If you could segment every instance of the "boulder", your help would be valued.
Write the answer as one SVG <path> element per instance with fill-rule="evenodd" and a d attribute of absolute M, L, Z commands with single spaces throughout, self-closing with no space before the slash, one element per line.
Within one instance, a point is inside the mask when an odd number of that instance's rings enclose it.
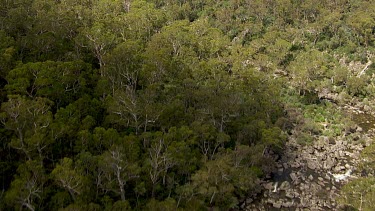
<path fill-rule="evenodd" d="M 326 169 L 331 169 L 334 165 L 334 160 L 330 157 L 329 156 L 326 160 L 326 161 L 323 162 L 323 168 Z"/>
<path fill-rule="evenodd" d="M 266 183 L 263 185 L 265 189 L 270 190 L 274 189 L 273 188 L 273 183 L 271 182 L 267 183 Z"/>
<path fill-rule="evenodd" d="M 356 129 L 356 132 L 360 132 L 359 133 L 363 131 L 363 129 L 362 128 L 358 126 Z"/>
<path fill-rule="evenodd" d="M 358 128 L 352 127 L 350 127 L 348 131 L 350 135 L 350 133 L 355 133 L 357 129 Z"/>
<path fill-rule="evenodd" d="M 326 180 L 330 180 L 330 176 L 327 174 L 326 173 L 325 178 Z"/>
<path fill-rule="evenodd" d="M 341 166 L 338 166 L 334 167 L 334 172 L 340 172 L 341 170 Z"/>
<path fill-rule="evenodd" d="M 319 182 L 317 184 L 322 187 L 326 185 L 321 181 L 317 181 Z"/>
<path fill-rule="evenodd" d="M 302 165 L 298 162 L 295 162 L 291 164 L 291 167 L 294 168 L 298 168 Z"/>
<path fill-rule="evenodd" d="M 328 143 L 332 145 L 335 145 L 336 143 L 335 139 L 332 137 L 330 137 Z"/>
<path fill-rule="evenodd" d="M 285 196 L 290 199 L 293 199 L 295 195 L 296 194 L 292 194 L 294 193 L 290 191 L 287 191 Z"/>
<path fill-rule="evenodd" d="M 252 198 L 248 198 L 247 200 L 246 198 L 246 204 L 250 204 L 254 201 L 253 200 Z"/>
<path fill-rule="evenodd" d="M 279 202 L 274 202 L 273 205 L 274 208 L 280 209 L 282 205 L 282 203 L 278 201 Z"/>
<path fill-rule="evenodd" d="M 285 191 L 290 189 L 290 183 L 287 181 L 283 181 L 285 182 L 282 182 L 279 188 L 280 190 L 284 190 Z"/>
<path fill-rule="evenodd" d="M 317 168 L 317 164 L 316 163 L 312 161 L 308 161 L 307 165 L 309 169 L 310 168 L 312 170 L 316 169 Z"/>
<path fill-rule="evenodd" d="M 355 135 L 354 137 L 353 135 L 353 140 L 356 141 L 357 141 L 361 138 L 360 137 L 359 135 Z"/>
<path fill-rule="evenodd" d="M 294 194 L 294 197 L 298 197 L 296 198 L 300 197 L 300 194 L 297 192 L 292 193 Z"/>
<path fill-rule="evenodd" d="M 289 208 L 293 206 L 293 203 L 291 202 L 285 202 L 281 205 L 284 207 Z"/>
<path fill-rule="evenodd" d="M 332 208 L 330 204 L 331 203 L 329 203 L 325 201 L 324 202 L 324 207 L 326 207 L 330 209 Z"/>
<path fill-rule="evenodd" d="M 283 165 L 284 169 L 288 169 L 288 164 L 286 163 L 281 164 Z"/>
<path fill-rule="evenodd" d="M 364 105 L 363 109 L 366 111 L 371 111 L 372 109 L 370 106 L 366 105 Z"/>
<path fill-rule="evenodd" d="M 294 173 L 292 173 L 289 175 L 292 180 L 293 181 L 294 181 L 298 180 L 298 176 Z"/>

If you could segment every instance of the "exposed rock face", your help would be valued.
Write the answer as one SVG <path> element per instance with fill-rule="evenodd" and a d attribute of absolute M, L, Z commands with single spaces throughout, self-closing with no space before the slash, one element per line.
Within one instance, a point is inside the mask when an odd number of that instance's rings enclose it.
<path fill-rule="evenodd" d="M 246 210 L 273 210 L 277 209 L 288 210 L 339 210 L 336 200 L 341 186 L 359 174 L 356 170 L 360 161 L 360 153 L 364 148 L 364 146 L 355 141 L 348 142 L 345 138 L 346 133 L 341 137 L 336 137 L 333 141 L 326 137 L 320 137 L 313 145 L 303 146 L 299 145 L 294 138 L 290 138 L 286 146 L 284 157 L 280 160 L 278 166 L 283 170 L 276 172 L 272 180 L 263 183 L 265 190 L 262 197 L 250 204 L 246 204 Z M 357 135 L 363 144 L 363 142 L 367 145 L 371 142 L 373 131 L 369 131 L 365 134 L 358 126 L 352 131 L 350 131 L 350 135 Z"/>

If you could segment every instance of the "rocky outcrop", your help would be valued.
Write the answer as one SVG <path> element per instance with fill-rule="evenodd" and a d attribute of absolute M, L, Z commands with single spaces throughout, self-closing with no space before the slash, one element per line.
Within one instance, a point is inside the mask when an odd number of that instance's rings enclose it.
<path fill-rule="evenodd" d="M 338 207 L 336 199 L 339 193 L 340 188 L 349 180 L 358 176 L 357 167 L 360 162 L 360 153 L 366 145 L 369 145 L 373 136 L 373 130 L 363 133 L 358 126 L 351 131 L 341 137 L 337 137 L 333 140 L 327 137 L 321 136 L 313 145 L 303 146 L 299 145 L 292 136 L 286 145 L 284 157 L 277 163 L 278 171 L 274 173 L 272 181 L 264 181 L 263 186 L 264 190 L 261 197 L 249 204 L 243 205 L 248 210 L 270 210 L 274 209 L 297 210 L 337 210 Z M 345 136 L 349 134 L 353 137 L 358 137 L 359 141 L 350 141 Z"/>

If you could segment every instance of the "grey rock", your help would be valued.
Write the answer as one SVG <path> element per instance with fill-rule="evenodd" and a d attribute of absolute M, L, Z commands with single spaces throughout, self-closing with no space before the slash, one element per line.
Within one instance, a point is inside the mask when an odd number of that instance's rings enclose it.
<path fill-rule="evenodd" d="M 290 188 L 290 183 L 287 181 L 283 181 L 285 182 L 282 182 L 279 188 L 281 190 L 289 190 Z"/>
<path fill-rule="evenodd" d="M 294 193 L 290 191 L 287 191 L 285 196 L 290 199 L 293 199 L 295 195 L 296 194 L 292 194 Z"/>
<path fill-rule="evenodd" d="M 357 128 L 353 127 L 350 127 L 347 132 L 347 134 L 354 133 L 355 133 Z"/>
<path fill-rule="evenodd" d="M 280 209 L 282 205 L 282 203 L 280 202 L 274 202 L 273 205 L 274 208 Z"/>
<path fill-rule="evenodd" d="M 298 178 L 296 174 L 294 173 L 292 173 L 289 175 L 292 180 L 292 181 L 296 181 Z"/>
<path fill-rule="evenodd" d="M 334 164 L 334 160 L 330 157 L 328 157 L 324 163 L 323 161 L 323 168 L 326 169 L 331 169 L 332 168 Z"/>
<path fill-rule="evenodd" d="M 247 200 L 246 198 L 246 204 L 250 204 L 254 201 L 253 200 L 252 198 L 248 198 Z"/>
<path fill-rule="evenodd" d="M 335 139 L 332 137 L 330 137 L 328 143 L 332 145 L 335 145 L 336 143 Z"/>
<path fill-rule="evenodd" d="M 331 204 L 325 201 L 323 205 L 328 208 L 331 209 L 333 207 L 330 205 Z"/>
<path fill-rule="evenodd" d="M 302 165 L 298 162 L 295 162 L 291 164 L 291 167 L 294 168 L 298 168 Z"/>
<path fill-rule="evenodd" d="M 343 166 L 336 166 L 334 169 L 335 172 L 340 172 L 341 170 L 345 170 L 345 167 Z"/>
<path fill-rule="evenodd" d="M 283 165 L 284 169 L 288 169 L 288 164 L 287 163 L 283 163 Z"/>
<path fill-rule="evenodd" d="M 356 132 L 362 132 L 364 130 L 362 128 L 358 126 L 356 130 Z"/>
<path fill-rule="evenodd" d="M 296 198 L 300 197 L 300 194 L 298 192 L 294 192 L 294 197 L 298 197 Z"/>
<path fill-rule="evenodd" d="M 360 136 L 359 135 L 355 135 L 353 138 L 354 141 L 358 141 L 360 138 Z"/>
<path fill-rule="evenodd" d="M 291 202 L 285 202 L 281 205 L 284 207 L 289 208 L 293 206 L 293 203 Z"/>
<path fill-rule="evenodd" d="M 313 170 L 317 168 L 317 164 L 316 163 L 312 161 L 308 161 L 307 165 L 308 167 L 309 168 Z"/>
<path fill-rule="evenodd" d="M 326 180 L 330 180 L 330 176 L 327 174 L 326 173 L 325 178 Z"/>
<path fill-rule="evenodd" d="M 318 184 L 319 185 L 322 187 L 326 185 L 321 181 L 319 181 Z M 319 189 L 321 189 L 320 187 Z"/>
<path fill-rule="evenodd" d="M 264 188 L 268 190 L 272 190 L 273 188 L 273 183 L 271 182 L 264 184 Z"/>
<path fill-rule="evenodd" d="M 372 110 L 370 106 L 366 105 L 364 105 L 363 109 L 366 111 L 371 111 Z"/>

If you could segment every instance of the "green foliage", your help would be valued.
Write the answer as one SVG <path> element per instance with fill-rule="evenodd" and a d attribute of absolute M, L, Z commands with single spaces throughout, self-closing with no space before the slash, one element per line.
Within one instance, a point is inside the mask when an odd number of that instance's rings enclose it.
<path fill-rule="evenodd" d="M 6 193 L 5 198 L 5 202 L 10 205 L 16 208 L 22 209 L 24 207 L 28 209 L 33 210 L 37 209 L 44 197 L 43 193 L 44 187 L 46 180 L 46 175 L 44 174 L 44 170 L 40 163 L 35 161 L 30 160 L 25 163 L 20 165 L 17 170 L 18 173 L 14 180 L 12 181 L 10 189 Z"/>
<path fill-rule="evenodd" d="M 45 97 L 55 102 L 57 107 L 64 106 L 73 100 L 78 98 L 83 92 L 87 91 L 86 86 L 90 85 L 91 66 L 81 61 L 61 62 L 45 61 L 47 62 L 26 63 L 28 64 L 21 65 L 10 71 L 6 78 L 8 83 L 5 87 L 9 94 L 17 94 L 26 95 L 30 97 Z"/>
<path fill-rule="evenodd" d="M 362 151 L 361 156 L 363 159 L 363 161 L 361 165 L 361 169 L 364 173 L 369 174 L 374 176 L 375 174 L 375 146 L 373 145 L 369 145 L 371 146 L 367 147 Z"/>
<path fill-rule="evenodd" d="M 45 98 L 37 98 L 34 100 L 29 100 L 21 96 L 13 96 L 9 101 L 2 104 L 0 109 L 3 111 L 0 115 L 1 121 L 5 128 L 12 131 L 14 135 L 11 140 L 10 145 L 14 148 L 21 151 L 25 155 L 28 160 L 35 159 L 37 154 L 39 155 L 38 159 L 43 160 L 45 148 L 53 142 L 49 128 L 52 123 L 52 115 L 50 108 L 52 102 Z"/>
<path fill-rule="evenodd" d="M 363 178 L 352 181 L 344 186 L 342 190 L 342 195 L 340 199 L 340 202 L 345 205 L 352 207 L 359 210 L 364 210 L 369 211 L 374 209 L 374 205 L 375 193 L 374 189 L 375 185 L 375 178 L 371 177 L 369 178 Z"/>
<path fill-rule="evenodd" d="M 366 83 L 367 85 L 368 79 L 366 76 L 361 76 L 363 77 L 350 77 L 347 82 L 347 87 L 349 95 L 350 94 L 353 96 L 358 96 L 360 95 L 364 96 L 366 95 L 365 88 L 364 90 Z"/>
<path fill-rule="evenodd" d="M 112 209 L 112 210 L 117 211 L 123 211 L 132 210 L 131 207 L 127 201 L 117 201 L 113 204 Z"/>
<path fill-rule="evenodd" d="M 261 137 L 262 144 L 263 144 L 267 147 L 272 146 L 275 151 L 279 151 L 280 152 L 282 150 L 286 140 L 286 136 L 283 133 L 280 128 L 276 127 L 272 127 L 274 128 L 264 129 L 262 131 L 262 139 Z"/>
<path fill-rule="evenodd" d="M 0 198 L 0 209 L 61 210 L 175 210 L 236 209 L 245 198 L 259 191 L 258 178 L 262 179 L 273 171 L 275 156 L 282 154 L 288 135 L 296 136 L 298 143 L 310 144 L 321 134 L 331 137 L 339 136 L 349 127 L 342 123 L 346 121 L 329 101 L 344 104 L 357 97 L 373 99 L 375 91 L 373 80 L 375 8 L 370 1 L 288 1 L 235 1 L 105 0 L 76 1 L 72 0 L 19 0 L 15 1 L 0 1 L 0 136 L 0 168 L 4 169 L 1 178 L 6 197 Z M 365 151 L 366 159 L 372 161 L 371 151 Z M 358 183 L 359 188 L 373 180 Z M 371 170 L 370 161 L 363 166 Z"/>
<path fill-rule="evenodd" d="M 168 211 L 179 210 L 178 208 L 177 210 L 177 205 L 176 201 L 172 198 L 167 198 L 166 200 L 162 201 L 161 202 L 154 199 L 151 199 L 146 206 L 146 208 L 144 209 L 149 210 L 164 211 L 164 210 Z"/>
<path fill-rule="evenodd" d="M 13 66 L 15 62 L 15 56 L 16 50 L 14 46 L 14 39 L 6 34 L 6 32 L 2 30 L 0 30 L 0 75 L 3 79 L 7 75 L 9 71 Z"/>
<path fill-rule="evenodd" d="M 69 192 L 70 195 L 74 201 L 76 200 L 77 196 L 78 196 L 83 193 L 82 192 L 85 178 L 81 175 L 81 173 L 76 170 L 73 165 L 73 161 L 69 158 L 65 158 L 61 160 L 60 164 L 57 164 L 55 168 L 51 173 L 51 175 L 59 186 Z"/>
<path fill-rule="evenodd" d="M 207 162 L 202 169 L 196 172 L 192 177 L 192 182 L 191 187 L 195 190 L 199 197 L 211 206 L 223 208 L 231 208 L 235 207 L 237 203 L 237 199 L 233 197 L 233 193 L 240 194 L 252 192 L 256 192 L 257 185 L 255 182 L 256 176 L 255 172 L 246 161 L 246 160 L 250 155 L 249 151 L 244 148 L 246 147 L 241 147 L 235 151 L 221 154 L 221 156 L 215 160 Z"/>
<path fill-rule="evenodd" d="M 98 182 L 99 187 L 106 191 L 111 191 L 116 194 L 120 195 L 122 201 L 125 201 L 126 193 L 125 185 L 130 181 L 138 177 L 139 171 L 139 167 L 137 161 L 138 155 L 137 148 L 131 143 L 126 143 L 123 145 L 113 145 L 109 150 L 104 152 L 98 159 L 98 167 L 100 182 Z"/>

